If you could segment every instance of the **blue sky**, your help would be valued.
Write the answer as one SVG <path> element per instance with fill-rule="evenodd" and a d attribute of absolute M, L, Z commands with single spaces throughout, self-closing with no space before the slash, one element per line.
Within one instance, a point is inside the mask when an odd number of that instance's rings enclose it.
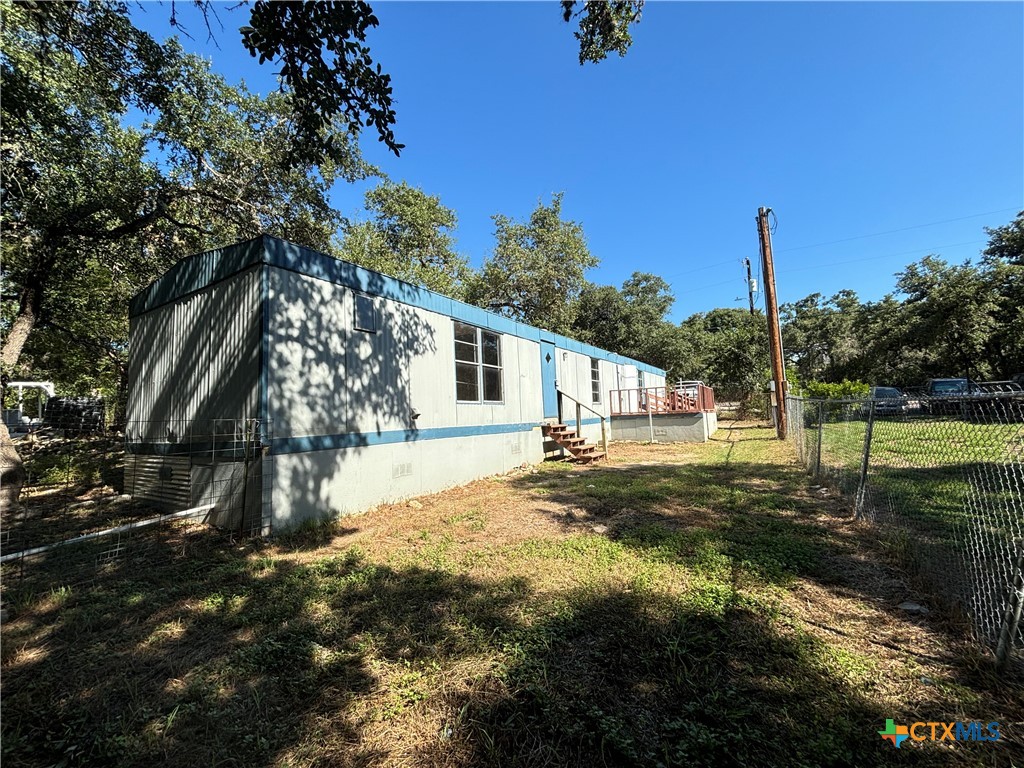
<path fill-rule="evenodd" d="M 931 252 L 955 262 L 976 257 L 988 239 L 982 228 L 1007 224 L 1024 205 L 1024 3 L 647 3 L 628 55 L 580 67 L 572 27 L 562 22 L 557 2 L 374 3 L 380 25 L 369 38 L 373 56 L 393 78 L 398 140 L 408 145 L 399 159 L 389 154 L 372 133 L 364 133 L 363 154 L 389 175 L 435 194 L 459 215 L 458 247 L 478 266 L 493 248 L 493 213 L 525 218 L 541 199 L 563 190 L 563 215 L 581 223 L 600 266 L 588 275 L 596 283 L 620 285 L 635 269 L 660 274 L 670 282 L 677 297 L 673 320 L 719 306 L 746 306 L 742 258 L 757 259 L 756 208 L 771 206 L 779 222 L 773 239 L 780 303 L 848 288 L 871 301 L 894 289 L 894 272 Z M 183 45 L 212 59 L 214 69 L 263 93 L 276 87 L 271 66 L 260 66 L 242 50 L 237 31 L 248 15 L 220 4 L 216 46 L 208 43 L 201 22 L 179 2 L 178 12 L 194 38 Z M 169 35 L 170 4 L 143 5 L 135 20 L 161 38 Z M 333 202 L 348 217 L 360 218 L 365 184 L 336 186 Z"/>

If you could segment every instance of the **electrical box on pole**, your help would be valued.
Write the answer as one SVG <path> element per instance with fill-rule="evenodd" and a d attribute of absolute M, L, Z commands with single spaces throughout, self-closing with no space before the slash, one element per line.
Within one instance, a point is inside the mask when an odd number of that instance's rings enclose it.
<path fill-rule="evenodd" d="M 751 315 L 755 314 L 754 294 L 757 290 L 757 286 L 756 279 L 752 278 L 751 269 L 751 264 L 749 258 L 745 258 L 744 260 L 746 268 L 747 282 L 748 289 L 749 309 Z"/>
<path fill-rule="evenodd" d="M 786 397 L 787 393 L 777 301 L 776 297 L 774 268 L 772 256 L 771 237 L 768 221 L 769 208 L 760 207 L 757 216 L 759 237 L 763 266 L 763 287 L 765 298 L 765 310 L 767 317 L 771 370 L 776 402 L 776 416 L 775 421 L 778 439 L 785 439 L 787 434 Z"/>

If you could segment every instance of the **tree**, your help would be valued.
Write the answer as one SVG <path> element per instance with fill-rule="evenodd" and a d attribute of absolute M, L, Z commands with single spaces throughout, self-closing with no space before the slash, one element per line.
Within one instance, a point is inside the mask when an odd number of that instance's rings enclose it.
<path fill-rule="evenodd" d="M 927 256 L 920 261 L 910 265 L 898 276 L 897 289 L 905 295 L 908 343 L 927 351 L 922 366 L 924 376 L 964 375 L 979 378 L 988 378 L 992 373 L 992 365 L 985 355 L 986 346 L 997 326 L 996 314 L 998 309 L 997 296 L 991 282 L 981 270 L 967 262 L 955 267 L 934 256 Z"/>
<path fill-rule="evenodd" d="M 52 28 L 40 33 L 19 6 L 9 7 L 5 20 L 2 63 L 4 84 L 15 83 L 15 96 L 3 99 L 3 201 L 5 276 L 19 291 L 19 308 L 2 349 L 4 367 L 12 369 L 56 286 L 78 274 L 91 257 L 120 273 L 138 272 L 137 265 L 114 261 L 120 257 L 151 263 L 143 272 L 149 279 L 185 253 L 267 231 L 323 248 L 341 220 L 326 200 L 327 190 L 336 178 L 360 178 L 368 171 L 341 125 L 323 129 L 348 147 L 342 162 L 331 160 L 315 165 L 298 160 L 292 151 L 297 139 L 291 103 L 279 94 L 265 100 L 228 85 L 198 58 L 184 54 L 174 42 L 161 46 L 115 13 L 72 4 L 81 14 L 64 18 L 66 39 L 54 41 Z M 76 53 L 125 38 L 128 42 L 105 60 Z M 149 116 L 141 125 L 126 124 L 123 116 L 132 107 Z M 64 46 L 63 54 L 41 50 Z"/>
<path fill-rule="evenodd" d="M 783 322 L 783 346 L 789 360 L 794 362 L 800 380 L 834 382 L 860 376 L 863 360 L 860 330 L 862 306 L 854 291 L 843 290 L 826 300 L 817 292 L 797 302 L 781 306 L 780 311 Z"/>
<path fill-rule="evenodd" d="M 366 206 L 371 215 L 371 220 L 348 225 L 341 246 L 342 257 L 361 265 L 428 288 L 454 298 L 462 298 L 464 285 L 470 270 L 466 259 L 456 252 L 452 235 L 457 223 L 456 213 L 443 205 L 439 199 L 403 182 L 397 184 L 387 179 L 365 194 Z"/>
<path fill-rule="evenodd" d="M 257 0 L 251 4 L 249 23 L 240 28 L 242 46 L 255 58 L 276 67 L 283 92 L 289 94 L 297 140 L 293 149 L 304 161 L 316 164 L 326 159 L 338 160 L 348 152 L 344 142 L 323 127 L 343 121 L 350 136 L 356 138 L 364 125 L 375 129 L 379 139 L 397 156 L 405 146 L 397 141 L 393 129 L 396 120 L 390 76 L 374 61 L 365 39 L 369 30 L 380 25 L 369 3 L 359 0 L 303 2 L 299 1 Z M 563 21 L 577 20 L 580 63 L 601 61 L 613 50 L 623 57 L 631 44 L 630 25 L 639 22 L 643 0 L 615 0 L 611 2 L 562 0 Z M 43 2 L 39 0 L 23 0 L 21 10 L 35 29 L 61 39 L 74 30 L 80 15 L 121 16 L 121 32 L 131 37 L 125 2 Z M 101 33 L 91 40 L 99 44 L 77 50 L 81 55 L 102 62 L 112 62 Z M 193 0 L 211 26 L 208 16 L 217 14 L 215 0 Z M 175 5 L 171 3 L 171 23 L 176 24 Z M 109 69 L 116 77 L 117 65 Z"/>
<path fill-rule="evenodd" d="M 482 307 L 494 310 L 521 321 L 560 333 L 571 333 L 580 296 L 586 284 L 585 271 L 597 265 L 598 261 L 589 251 L 581 226 L 577 222 L 561 220 L 562 193 L 555 194 L 549 207 L 540 201 L 527 222 L 517 222 L 500 214 L 494 216 L 496 245 L 493 255 L 486 260 L 480 273 L 471 280 L 467 287 L 467 300 Z"/>
<path fill-rule="evenodd" d="M 990 238 L 988 247 L 983 251 L 983 260 L 995 294 L 995 314 L 997 325 L 988 341 L 986 353 L 996 374 L 1002 379 L 1024 371 L 1024 212 L 1020 212 L 1012 222 L 1002 227 L 985 230 Z"/>
<path fill-rule="evenodd" d="M 575 35 L 580 44 L 579 59 L 581 65 L 590 62 L 596 63 L 605 59 L 608 53 L 614 51 L 623 57 L 632 43 L 629 27 L 640 20 L 644 0 L 585 0 L 581 2 L 574 0 L 562 0 L 563 20 L 568 23 L 577 18 L 579 28 Z"/>
<path fill-rule="evenodd" d="M 736 397 L 747 401 L 754 393 L 766 390 L 768 379 L 768 343 L 766 319 L 760 311 L 751 316 L 748 311 L 735 308 L 719 308 L 706 313 L 692 315 L 680 324 L 680 331 L 692 348 L 692 353 L 683 368 L 683 378 L 702 380 L 719 390 L 719 398 Z"/>
<path fill-rule="evenodd" d="M 288 97 L 277 93 L 263 100 L 211 73 L 203 60 L 185 54 L 173 40 L 162 46 L 127 22 L 118 6 L 63 4 L 55 23 L 41 24 L 30 8 L 5 3 L 0 68 L 5 97 L 0 105 L 3 127 L 0 220 L 4 226 L 3 275 L 6 289 L 16 294 L 16 306 L 4 307 L 3 378 L 16 372 L 23 350 L 37 327 L 48 328 L 51 336 L 95 341 L 97 328 L 106 323 L 102 336 L 123 343 L 125 304 L 113 315 L 100 318 L 98 306 L 113 309 L 108 302 L 80 305 L 81 312 L 62 313 L 61 308 L 96 282 L 117 285 L 111 295 L 127 297 L 186 254 L 267 232 L 324 249 L 341 220 L 326 198 L 334 179 L 364 177 L 368 171 L 343 124 L 320 128 L 337 139 L 335 157 L 313 165 L 293 151 L 299 137 Z M 125 120 L 130 108 L 145 116 L 138 125 Z"/>
<path fill-rule="evenodd" d="M 671 379 L 679 376 L 689 349 L 677 327 L 665 319 L 674 301 L 669 285 L 661 278 L 648 273 L 634 272 L 630 279 L 624 282 L 621 291 L 611 286 L 598 286 L 589 284 L 582 290 L 572 335 L 592 344 L 665 369 Z"/>
<path fill-rule="evenodd" d="M 984 229 L 989 236 L 989 243 L 983 254 L 986 263 L 1002 262 L 1024 267 L 1024 211 L 1020 211 L 1012 222 L 1001 227 Z"/>

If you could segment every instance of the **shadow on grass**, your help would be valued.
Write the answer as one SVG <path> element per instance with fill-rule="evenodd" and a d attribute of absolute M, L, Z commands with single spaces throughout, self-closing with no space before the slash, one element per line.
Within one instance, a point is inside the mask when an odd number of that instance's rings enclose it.
<path fill-rule="evenodd" d="M 835 660 L 818 640 L 780 624 L 761 606 L 728 589 L 678 597 L 640 589 L 578 588 L 545 607 L 534 622 L 521 618 L 536 599 L 522 578 L 477 579 L 443 569 L 376 565 L 352 551 L 303 566 L 253 553 L 212 551 L 187 563 L 76 593 L 54 594 L 10 628 L 4 646 L 3 756 L 12 765 L 370 765 L 401 757 L 415 765 L 666 765 L 872 765 L 881 763 L 888 747 L 875 734 L 885 718 L 901 715 L 880 709 L 836 673 Z M 436 733 L 406 738 L 403 723 L 420 721 L 429 709 Z M 38 631 L 33 652 L 25 652 L 27 636 Z M 908 764 L 925 764 L 929 756 L 908 755 Z"/>
<path fill-rule="evenodd" d="M 943 510 L 938 488 L 948 482 L 949 472 L 903 470 L 897 485 L 918 489 L 924 499 L 918 527 L 911 530 L 912 544 L 899 551 L 876 527 L 853 522 L 849 503 L 830 494 L 819 497 L 808 489 L 806 476 L 796 468 L 777 464 L 732 461 L 720 464 L 672 464 L 605 466 L 582 472 L 551 471 L 516 479 L 523 489 L 531 488 L 560 511 L 553 513 L 570 529 L 598 532 L 626 547 L 659 561 L 699 564 L 706 558 L 725 557 L 737 578 L 756 589 L 760 585 L 790 586 L 798 577 L 865 600 L 879 611 L 878 630 L 892 630 L 884 625 L 921 622 L 899 610 L 898 604 L 918 593 L 893 566 L 908 555 L 930 567 L 917 569 L 918 585 L 931 597 L 930 604 L 946 607 L 926 621 L 929 630 L 945 636 L 950 653 L 941 662 L 949 666 L 957 682 L 975 690 L 1021 690 L 1020 682 L 999 676 L 970 649 L 962 606 L 952 586 L 973 579 L 976 595 L 1004 584 L 974 561 L 970 574 L 950 556 L 949 519 L 932 519 Z M 1018 705 L 1000 714 L 1015 719 L 1024 714 Z M 972 467 L 958 468 L 968 475 Z"/>
<path fill-rule="evenodd" d="M 607 526 L 607 537 L 649 563 L 685 563 L 696 579 L 678 591 L 606 580 L 543 594 L 522 576 L 475 577 L 462 572 L 455 559 L 409 565 L 375 563 L 354 549 L 284 560 L 275 548 L 196 547 L 162 567 L 129 568 L 87 590 L 61 590 L 21 604 L 3 631 L 3 758 L 13 765 L 370 765 L 384 763 L 430 766 L 667 766 L 882 765 L 895 755 L 877 734 L 887 718 L 913 723 L 923 712 L 886 710 L 849 669 L 862 661 L 812 637 L 747 586 L 788 584 L 796 575 L 824 582 L 844 578 L 837 564 L 853 562 L 860 546 L 856 526 L 844 538 L 825 535 L 822 503 L 799 493 L 805 478 L 795 470 L 770 464 L 734 463 L 727 465 L 649 465 L 578 472 L 557 467 L 510 481 L 576 511 L 569 525 Z M 948 765 L 949 754 L 937 749 L 904 750 L 898 756 L 904 765 Z M 300 552 L 310 545 L 299 535 L 288 547 Z M 999 756 L 1004 745 L 977 745 Z M 1001 720 L 1012 711 L 985 713 Z"/>
<path fill-rule="evenodd" d="M 717 606 L 704 608 L 654 593 L 580 590 L 568 597 L 566 610 L 518 634 L 515 650 L 518 661 L 508 670 L 505 695 L 479 696 L 463 701 L 473 748 L 471 764 L 511 766 L 700 766 L 879 765 L 891 749 L 875 733 L 891 712 L 885 712 L 835 675 L 830 656 L 819 641 L 802 633 L 780 634 L 773 619 L 733 595 Z M 932 758 L 910 755 L 906 764 L 919 764 Z"/>
<path fill-rule="evenodd" d="M 314 762 L 337 750 L 341 763 L 370 764 L 379 756 L 359 743 L 367 719 L 403 712 L 430 693 L 418 683 L 425 674 L 480 651 L 493 636 L 511 631 L 512 606 L 522 601 L 526 586 L 515 577 L 484 582 L 442 570 L 413 567 L 399 569 L 368 563 L 354 550 L 307 566 L 246 553 L 212 550 L 172 567 L 137 572 L 134 579 L 109 580 L 87 591 L 58 590 L 25 610 L 17 622 L 5 626 L 3 690 L 3 757 L 13 765 L 266 765 L 281 761 Z M 400 667 L 405 676 L 381 675 L 381 667 Z"/>
<path fill-rule="evenodd" d="M 755 463 L 605 466 L 582 473 L 557 470 L 519 477 L 513 482 L 520 488 L 537 490 L 545 500 L 560 505 L 562 522 L 569 526 L 604 525 L 609 537 L 641 550 L 677 549 L 680 557 L 691 555 L 696 542 L 713 539 L 726 555 L 755 569 L 762 578 L 779 584 L 797 576 L 826 577 L 830 570 L 823 565 L 829 557 L 850 556 L 857 542 L 842 545 L 827 539 L 828 531 L 818 519 L 824 514 L 849 516 L 799 492 L 806 483 L 798 472 L 779 465 Z"/>

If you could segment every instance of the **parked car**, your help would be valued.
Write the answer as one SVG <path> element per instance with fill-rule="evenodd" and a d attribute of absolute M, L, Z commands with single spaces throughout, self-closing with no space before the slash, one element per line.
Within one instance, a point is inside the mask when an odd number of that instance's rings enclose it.
<path fill-rule="evenodd" d="M 861 406 L 862 415 L 867 416 L 870 411 L 871 402 L 874 402 L 874 411 L 876 416 L 905 416 L 909 409 L 907 396 L 900 388 L 889 386 L 872 386 L 869 395 L 870 400 Z"/>
<path fill-rule="evenodd" d="M 981 417 L 997 413 L 1000 404 L 1024 392 L 1024 387 L 1013 381 L 976 382 L 967 378 L 952 378 L 948 379 L 930 379 L 926 385 L 922 402 L 922 411 L 939 415 L 957 415 L 965 417 Z"/>
<path fill-rule="evenodd" d="M 922 392 L 923 396 L 921 403 L 922 412 L 937 415 L 967 415 L 968 410 L 967 405 L 970 401 L 979 397 L 982 393 L 980 386 L 972 380 L 967 378 L 936 378 L 927 380 Z"/>

